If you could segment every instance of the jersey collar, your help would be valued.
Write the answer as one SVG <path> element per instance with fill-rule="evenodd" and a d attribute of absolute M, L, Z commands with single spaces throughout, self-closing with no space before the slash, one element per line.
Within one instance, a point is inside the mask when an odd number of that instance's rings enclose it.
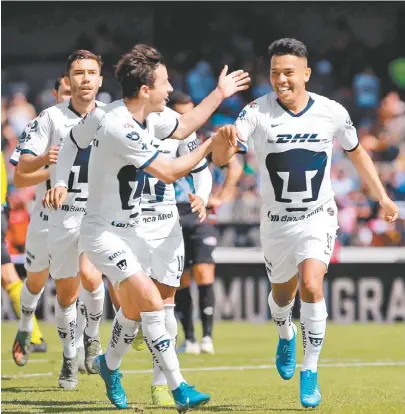
<path fill-rule="evenodd" d="M 76 115 L 81 118 L 83 118 L 79 112 L 78 112 L 73 108 L 71 100 L 69 100 L 69 102 L 68 109 L 69 109 Z M 97 108 L 97 102 L 95 102 L 95 108 Z"/>
<path fill-rule="evenodd" d="M 310 95 L 308 102 L 306 106 L 303 110 L 296 114 L 289 110 L 286 106 L 281 103 L 277 97 L 276 101 L 283 110 L 293 117 L 299 117 L 301 116 L 310 109 L 314 102 L 313 98 Z"/>

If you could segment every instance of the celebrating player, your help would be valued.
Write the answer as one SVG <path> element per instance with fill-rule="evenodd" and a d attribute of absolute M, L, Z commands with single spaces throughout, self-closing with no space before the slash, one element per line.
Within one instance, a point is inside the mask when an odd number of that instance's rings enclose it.
<path fill-rule="evenodd" d="M 270 64 L 270 80 L 274 92 L 257 99 L 242 110 L 235 124 L 244 141 L 252 139 L 259 161 L 262 186 L 261 239 L 267 271 L 272 287 L 268 302 L 279 336 L 276 358 L 276 366 L 281 377 L 287 381 L 294 375 L 296 364 L 296 327 L 291 321 L 291 312 L 299 283 L 301 304 L 301 324 L 304 347 L 304 359 L 300 375 L 300 399 L 303 407 L 317 407 L 321 399 L 318 383 L 317 366 L 325 335 L 327 311 L 322 289 L 323 281 L 332 253 L 338 226 L 337 219 L 337 210 L 331 185 L 330 173 L 333 138 L 337 138 L 370 190 L 371 194 L 378 200 L 384 212 L 386 221 L 393 222 L 398 218 L 398 207 L 386 194 L 370 157 L 360 144 L 354 127 L 346 109 L 336 102 L 322 96 L 307 92 L 306 87 L 311 71 L 307 64 L 307 49 L 302 42 L 288 38 L 275 41 L 269 46 Z"/>
<path fill-rule="evenodd" d="M 92 361 L 100 351 L 100 342 L 98 336 L 98 327 L 103 310 L 104 298 L 104 287 L 100 282 L 101 276 L 83 254 L 78 242 L 80 224 L 85 212 L 87 197 L 87 167 L 91 146 L 79 152 L 69 173 L 68 186 L 69 196 L 60 210 L 51 213 L 48 240 L 48 250 L 50 258 L 50 274 L 55 280 L 57 297 L 55 311 L 58 332 L 63 346 L 63 363 L 58 386 L 67 389 L 74 389 L 78 382 L 78 364 L 75 337 L 77 314 L 76 302 L 80 281 L 78 274 L 79 268 L 82 278 L 82 284 L 87 295 L 82 295 L 89 316 L 84 334 L 84 345 L 86 356 L 86 367 L 90 373 L 95 373 L 92 369 Z M 58 146 L 67 132 L 96 106 L 95 96 L 102 83 L 101 70 L 101 58 L 86 50 L 78 50 L 67 59 L 67 75 L 65 79 L 71 90 L 71 100 L 47 109 L 40 114 L 37 123 L 31 128 L 29 140 L 24 143 L 19 164 L 20 171 L 30 173 L 43 166 L 43 154 L 49 153 L 49 148 Z M 51 165 L 51 182 L 54 178 L 53 169 Z"/>

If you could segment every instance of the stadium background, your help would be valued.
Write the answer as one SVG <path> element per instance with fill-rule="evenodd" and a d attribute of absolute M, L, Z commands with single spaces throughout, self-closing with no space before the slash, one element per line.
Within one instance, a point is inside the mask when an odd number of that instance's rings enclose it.
<path fill-rule="evenodd" d="M 217 75 L 225 63 L 233 69 L 241 67 L 252 74 L 252 86 L 248 91 L 225 101 L 200 134 L 206 135 L 222 124 L 232 123 L 245 104 L 269 91 L 267 48 L 271 41 L 281 37 L 295 37 L 307 43 L 313 72 L 308 89 L 338 101 L 348 109 L 357 128 L 361 142 L 371 155 L 390 194 L 400 207 L 400 219 L 394 224 L 384 223 L 378 204 L 371 200 L 350 163 L 337 144 L 334 150 L 332 179 L 338 205 L 340 228 L 334 261 L 347 263 L 333 265 L 325 285 L 331 317 L 339 321 L 367 320 L 390 321 L 405 319 L 405 266 L 404 262 L 405 229 L 405 11 L 402 3 L 335 3 L 330 4 L 225 2 L 221 3 L 148 3 L 128 2 L 114 3 L 54 2 L 2 2 L 2 150 L 8 160 L 27 122 L 52 103 L 51 89 L 55 79 L 63 72 L 65 59 L 76 48 L 88 49 L 103 56 L 104 83 L 98 99 L 107 102 L 121 97 L 113 76 L 113 67 L 120 55 L 136 43 L 153 44 L 165 57 L 174 89 L 189 93 L 197 104 L 215 87 Z M 261 321 L 268 318 L 267 294 L 268 286 L 259 250 L 259 179 L 254 153 L 240 159 L 245 169 L 233 199 L 218 208 L 218 226 L 221 235 L 216 255 L 218 259 L 217 318 Z M 7 237 L 11 253 L 18 265 L 22 257 L 33 189 L 16 190 L 12 183 L 13 167 L 8 165 L 9 181 L 10 227 Z M 50 282 L 38 313 L 53 319 L 53 286 Z M 1 313 L 4 319 L 14 318 L 4 293 Z M 223 170 L 213 170 L 215 186 L 222 185 Z"/>

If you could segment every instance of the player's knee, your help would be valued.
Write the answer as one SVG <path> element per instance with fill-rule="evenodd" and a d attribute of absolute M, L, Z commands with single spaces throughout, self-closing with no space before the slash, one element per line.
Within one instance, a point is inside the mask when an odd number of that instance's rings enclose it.
<path fill-rule="evenodd" d="M 195 280 L 198 285 L 205 285 L 214 283 L 215 279 L 215 264 L 209 263 L 201 263 L 203 264 L 198 264 L 193 267 L 193 272 Z"/>
<path fill-rule="evenodd" d="M 308 302 L 316 301 L 319 297 L 320 299 L 323 297 L 322 288 L 322 283 L 320 283 L 318 279 L 312 278 L 306 277 L 308 278 L 302 278 L 300 285 L 300 287 L 301 297 L 306 301 L 310 301 Z"/>
<path fill-rule="evenodd" d="M 27 276 L 26 283 L 28 290 L 32 295 L 36 295 L 40 293 L 44 287 L 46 282 L 46 279 L 39 277 L 38 278 L 32 277 Z"/>
<path fill-rule="evenodd" d="M 77 300 L 79 292 L 80 280 L 77 278 L 69 278 L 67 279 L 61 279 L 56 281 L 56 289 L 57 299 L 60 305 L 64 307 L 67 307 L 74 303 Z"/>

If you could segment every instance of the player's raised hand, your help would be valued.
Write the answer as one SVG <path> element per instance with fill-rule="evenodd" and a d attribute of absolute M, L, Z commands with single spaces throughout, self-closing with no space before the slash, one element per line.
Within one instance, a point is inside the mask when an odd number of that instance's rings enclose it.
<path fill-rule="evenodd" d="M 238 70 L 227 74 L 228 70 L 228 66 L 226 64 L 219 77 L 217 87 L 224 100 L 237 92 L 245 90 L 249 88 L 250 78 L 248 73 L 242 70 Z"/>
<path fill-rule="evenodd" d="M 202 222 L 206 219 L 207 214 L 205 206 L 203 200 L 197 195 L 189 193 L 188 195 L 191 205 L 192 212 L 198 212 L 198 217 L 201 223 Z"/>
<path fill-rule="evenodd" d="M 391 223 L 398 219 L 399 211 L 399 207 L 388 197 L 386 197 L 380 201 L 380 205 L 382 208 L 384 212 L 384 220 Z"/>
<path fill-rule="evenodd" d="M 48 151 L 45 155 L 46 165 L 55 164 L 57 163 L 58 156 L 60 147 L 60 145 L 57 145 L 50 147 Z"/>
<path fill-rule="evenodd" d="M 64 201 L 66 200 L 68 193 L 67 188 L 62 186 L 56 186 L 47 191 L 42 200 L 42 203 L 44 207 L 49 209 L 52 210 L 56 210 L 62 206 Z"/>

